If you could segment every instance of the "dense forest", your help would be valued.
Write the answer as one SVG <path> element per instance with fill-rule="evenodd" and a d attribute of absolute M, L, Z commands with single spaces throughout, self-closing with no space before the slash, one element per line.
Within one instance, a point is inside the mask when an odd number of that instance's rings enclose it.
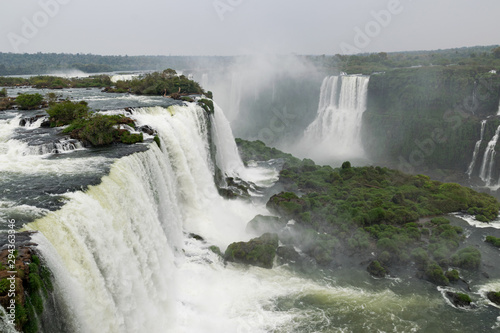
<path fill-rule="evenodd" d="M 173 56 L 104 56 L 88 54 L 68 54 L 44 53 L 28 54 L 0 53 L 0 75 L 15 75 L 46 74 L 61 71 L 77 70 L 88 73 L 94 73 L 116 71 L 145 70 L 162 70 L 169 67 L 179 69 L 196 67 L 197 68 L 209 68 L 215 66 L 222 66 L 226 64 L 230 61 L 230 57 Z"/>
<path fill-rule="evenodd" d="M 45 53 L 28 54 L 0 53 L 0 75 L 13 75 L 46 74 L 60 71 L 77 70 L 88 73 L 94 73 L 116 71 L 145 70 L 161 70 L 165 68 L 173 68 L 177 70 L 198 68 L 223 68 L 235 62 L 239 57 L 223 56 L 114 56 L 104 56 L 88 54 L 67 54 Z M 370 74 L 395 68 L 438 65 L 445 66 L 451 65 L 491 67 L 493 69 L 500 70 L 500 47 L 496 46 L 480 46 L 431 51 L 391 52 L 369 53 L 354 55 L 306 55 L 298 57 L 314 64 L 319 68 L 332 73 L 341 71 L 351 74 L 357 73 Z"/>

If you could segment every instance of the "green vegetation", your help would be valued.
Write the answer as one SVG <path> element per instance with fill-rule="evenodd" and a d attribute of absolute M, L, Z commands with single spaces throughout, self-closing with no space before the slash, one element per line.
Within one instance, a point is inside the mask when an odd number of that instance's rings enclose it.
<path fill-rule="evenodd" d="M 368 265 L 367 269 L 370 274 L 377 277 L 385 277 L 387 274 L 387 272 L 385 268 L 381 265 L 379 261 L 375 260 Z"/>
<path fill-rule="evenodd" d="M 68 125 L 74 121 L 78 119 L 87 117 L 90 111 L 88 105 L 85 101 L 73 102 L 68 100 L 60 103 L 55 103 L 50 106 L 46 111 L 50 117 L 50 122 L 52 127 Z"/>
<path fill-rule="evenodd" d="M 49 76 L 45 75 L 43 76 L 34 76 L 29 78 L 13 77 L 0 77 L 0 86 L 31 86 L 40 89 L 44 88 L 49 89 L 79 88 L 100 87 L 107 87 L 112 85 L 110 77 L 106 75 L 100 75 L 81 78 L 66 78 L 55 76 Z"/>
<path fill-rule="evenodd" d="M 181 99 L 182 96 L 193 94 L 203 94 L 204 92 L 199 84 L 183 75 L 178 76 L 174 70 L 169 68 L 160 73 L 161 72 L 156 72 L 147 74 L 143 77 L 134 79 L 130 81 L 117 81 L 114 88 L 108 87 L 105 91 L 112 92 L 128 92 L 140 95 L 146 95 L 169 96 L 176 99 Z"/>
<path fill-rule="evenodd" d="M 0 280 L 0 296 L 5 296 L 9 288 L 10 282 L 5 278 Z"/>
<path fill-rule="evenodd" d="M 445 273 L 446 278 L 451 282 L 456 282 L 460 280 L 459 272 L 457 270 L 453 269 L 454 270 L 450 270 Z"/>
<path fill-rule="evenodd" d="M 155 140 L 153 141 L 157 144 L 160 149 L 161 147 L 161 141 L 159 137 L 160 136 L 155 135 L 153 140 Z"/>
<path fill-rule="evenodd" d="M 234 57 L 213 56 L 206 57 L 196 56 L 104 56 L 88 54 L 44 53 L 28 54 L 0 53 L 0 75 L 44 74 L 58 71 L 79 70 L 88 73 L 94 73 L 115 71 L 158 70 L 166 68 L 193 68 L 193 64 L 202 64 L 203 68 L 208 68 L 207 64 L 212 64 L 212 68 L 220 68 L 225 65 L 233 62 Z"/>
<path fill-rule="evenodd" d="M 468 269 L 477 269 L 481 262 L 481 255 L 480 251 L 473 247 L 467 247 L 458 251 L 451 257 L 451 261 L 452 265 L 463 268 Z"/>
<path fill-rule="evenodd" d="M 488 299 L 494 303 L 500 305 L 500 292 L 496 292 L 493 291 L 489 292 L 487 294 Z"/>
<path fill-rule="evenodd" d="M 256 141 L 249 141 L 238 138 L 236 138 L 236 144 L 238 145 L 241 158 L 246 163 L 251 160 L 258 161 L 267 161 L 272 159 L 276 159 L 280 158 L 286 160 L 288 166 L 299 165 L 302 161 L 290 154 L 282 152 L 278 149 L 266 146 L 264 142 L 258 140 Z"/>
<path fill-rule="evenodd" d="M 495 69 L 500 70 L 500 65 L 499 48 L 495 46 L 480 46 L 478 47 L 468 47 L 431 51 L 417 51 L 388 53 L 384 52 L 358 55 L 338 55 L 333 56 L 316 58 L 312 57 L 311 60 L 315 62 L 320 66 L 334 70 L 339 70 L 351 74 L 369 74 L 388 71 L 392 69 L 412 67 L 420 66 L 424 67 L 431 66 L 444 67 L 448 66 L 459 67 L 470 67 L 479 66 L 490 69 Z"/>
<path fill-rule="evenodd" d="M 463 156 L 470 156 L 479 137 L 481 125 L 480 121 L 490 115 L 496 114 L 498 107 L 500 80 L 500 75 L 488 73 L 491 67 L 482 67 L 452 66 L 448 67 L 437 66 L 431 67 L 397 69 L 371 76 L 368 90 L 367 109 L 363 115 L 364 134 L 363 142 L 366 150 L 374 160 L 388 160 L 411 172 L 427 169 L 456 170 L 462 173 L 467 169 L 470 159 Z M 485 131 L 485 138 L 491 138 L 500 121 L 492 119 L 488 121 Z M 473 103 L 470 96 L 476 96 Z"/>
<path fill-rule="evenodd" d="M 0 97 L 7 97 L 7 90 L 4 88 L 0 90 Z"/>
<path fill-rule="evenodd" d="M 128 144 L 132 144 L 143 141 L 143 137 L 142 133 L 136 134 L 132 134 L 128 131 L 124 129 L 118 129 L 118 126 L 122 124 L 133 126 L 133 120 L 122 115 L 110 115 L 92 114 L 86 117 L 74 120 L 68 127 L 63 130 L 63 133 L 69 133 L 71 137 L 82 141 L 93 146 L 101 146 L 108 145 L 115 142 L 119 142 Z"/>
<path fill-rule="evenodd" d="M 119 129 L 119 125 L 127 125 L 135 128 L 133 120 L 122 115 L 103 115 L 89 112 L 91 111 L 85 101 L 73 102 L 68 100 L 58 103 L 52 103 L 47 112 L 50 117 L 50 122 L 51 126 L 59 126 L 70 125 L 61 132 L 69 134 L 73 138 L 84 142 L 93 146 L 102 146 L 117 142 L 128 144 L 132 144 L 143 141 L 143 137 L 142 133 L 136 134 L 124 129 Z"/>
<path fill-rule="evenodd" d="M 470 303 L 472 301 L 469 295 L 462 293 L 457 293 L 457 296 L 460 302 L 466 303 Z"/>
<path fill-rule="evenodd" d="M 28 110 L 35 109 L 39 108 L 42 103 L 43 99 L 43 96 L 37 93 L 33 94 L 20 94 L 15 100 L 17 104 L 18 104 L 20 109 L 24 110 Z"/>
<path fill-rule="evenodd" d="M 198 103 L 207 113 L 212 114 L 214 113 L 214 105 L 212 100 L 204 99 L 200 99 L 198 102 Z"/>
<path fill-rule="evenodd" d="M 485 240 L 485 242 L 489 243 L 496 247 L 499 247 L 500 249 L 500 238 L 499 238 L 492 236 L 487 236 Z"/>
<path fill-rule="evenodd" d="M 339 251 L 377 254 L 377 262 L 372 263 L 369 271 L 378 275 L 388 267 L 413 261 L 420 272 L 420 276 L 436 284 L 445 285 L 456 280 L 455 272 L 445 274 L 443 269 L 452 266 L 467 269 L 477 269 L 481 262 L 481 253 L 475 248 L 460 248 L 465 236 L 461 227 L 451 225 L 449 220 L 443 217 L 436 217 L 426 221 L 421 218 L 459 211 L 469 211 L 492 220 L 497 217 L 500 203 L 493 197 L 453 183 L 441 183 L 423 175 L 408 175 L 396 170 L 378 167 L 352 167 L 349 162 L 343 163 L 341 168 L 315 165 L 313 161 L 307 159 L 301 160 L 267 147 L 260 141 L 251 142 L 237 139 L 238 146 L 244 159 L 265 160 L 271 158 L 284 158 L 284 166 L 280 173 L 280 183 L 285 191 L 271 197 L 267 204 L 269 210 L 286 219 L 294 219 L 302 230 L 300 236 L 280 240 L 285 243 L 301 244 L 303 252 L 316 259 L 321 265 L 329 265 Z"/>
<path fill-rule="evenodd" d="M 252 239 L 247 242 L 239 242 L 230 244 L 226 250 L 224 256 L 225 260 L 230 261 L 253 265 L 265 268 L 272 268 L 278 245 L 278 237 L 276 234 L 266 233 L 260 237 Z"/>

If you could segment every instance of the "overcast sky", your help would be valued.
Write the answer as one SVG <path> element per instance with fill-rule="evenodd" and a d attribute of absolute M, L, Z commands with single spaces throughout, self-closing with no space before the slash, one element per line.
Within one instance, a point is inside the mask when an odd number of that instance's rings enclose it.
<path fill-rule="evenodd" d="M 329 54 L 344 53 L 441 49 L 467 46 L 500 44 L 500 0 L 356 0 L 141 0 L 0 0 L 0 52 L 44 52 L 87 53 L 111 55 L 230 55 L 264 53 Z"/>

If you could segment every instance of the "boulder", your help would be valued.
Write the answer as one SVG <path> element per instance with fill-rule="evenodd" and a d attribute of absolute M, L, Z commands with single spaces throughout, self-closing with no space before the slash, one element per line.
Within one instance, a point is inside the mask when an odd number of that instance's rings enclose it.
<path fill-rule="evenodd" d="M 286 223 L 282 221 L 279 217 L 271 216 L 265 216 L 259 214 L 254 217 L 251 221 L 249 221 L 246 227 L 246 232 L 257 235 L 260 235 L 264 233 L 278 233 L 281 229 L 285 227 Z"/>
<path fill-rule="evenodd" d="M 493 292 L 488 292 L 487 295 L 488 299 L 492 302 L 498 305 L 500 305 L 500 292 L 495 292 L 491 291 Z"/>
<path fill-rule="evenodd" d="M 290 245 L 286 245 L 288 246 L 282 246 L 278 247 L 276 253 L 281 263 L 296 263 L 300 262 L 301 258 L 300 254 L 296 251 L 294 247 Z"/>
<path fill-rule="evenodd" d="M 470 307 L 471 305 L 471 301 L 470 297 L 466 294 L 460 293 L 456 293 L 449 291 L 445 293 L 447 294 L 446 295 L 455 306 L 460 307 Z"/>
<path fill-rule="evenodd" d="M 247 242 L 236 242 L 229 245 L 224 254 L 224 259 L 228 261 L 246 264 L 266 268 L 272 268 L 279 242 L 277 234 L 265 233 L 260 237 L 252 239 Z"/>

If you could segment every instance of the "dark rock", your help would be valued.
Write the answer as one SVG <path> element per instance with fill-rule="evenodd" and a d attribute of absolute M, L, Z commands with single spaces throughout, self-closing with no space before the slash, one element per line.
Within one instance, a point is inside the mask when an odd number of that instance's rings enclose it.
<path fill-rule="evenodd" d="M 138 127 L 138 130 L 149 135 L 155 135 L 156 133 L 156 131 L 148 125 L 145 125 Z"/>
<path fill-rule="evenodd" d="M 265 233 L 277 233 L 287 224 L 278 217 L 272 216 L 256 215 L 251 221 L 249 221 L 246 227 L 246 232 L 251 233 L 258 235 Z"/>
<path fill-rule="evenodd" d="M 222 257 L 223 257 L 223 255 L 219 247 L 214 245 L 213 245 L 209 247 L 209 250 Z"/>
<path fill-rule="evenodd" d="M 286 245 L 288 246 L 282 246 L 278 247 L 276 253 L 279 258 L 281 263 L 295 263 L 300 262 L 301 258 L 300 254 L 296 251 L 294 247 L 290 245 Z"/>
<path fill-rule="evenodd" d="M 32 117 L 22 118 L 19 122 L 19 126 L 26 126 L 27 123 L 29 125 L 37 121 L 39 118 L 46 117 L 45 115 L 36 115 Z M 45 120 L 48 121 L 48 120 L 49 119 Z"/>
<path fill-rule="evenodd" d="M 199 241 L 204 241 L 204 238 L 196 234 L 192 233 L 191 234 L 190 232 L 189 237 Z"/>
<path fill-rule="evenodd" d="M 492 302 L 498 305 L 500 305 L 500 292 L 488 292 L 487 295 L 488 299 Z"/>
<path fill-rule="evenodd" d="M 48 117 L 47 119 L 43 121 L 40 125 L 40 127 L 45 128 L 50 128 L 50 121 Z"/>
<path fill-rule="evenodd" d="M 247 242 L 238 242 L 230 244 L 226 250 L 224 256 L 225 260 L 240 263 L 252 265 L 265 268 L 272 268 L 279 242 L 277 234 L 266 233 L 260 237 L 252 239 Z"/>
<path fill-rule="evenodd" d="M 453 304 L 458 307 L 470 307 L 471 303 L 471 301 L 470 297 L 466 294 L 460 293 L 456 293 L 448 291 L 447 293 L 446 291 L 446 296 L 450 299 Z"/>

